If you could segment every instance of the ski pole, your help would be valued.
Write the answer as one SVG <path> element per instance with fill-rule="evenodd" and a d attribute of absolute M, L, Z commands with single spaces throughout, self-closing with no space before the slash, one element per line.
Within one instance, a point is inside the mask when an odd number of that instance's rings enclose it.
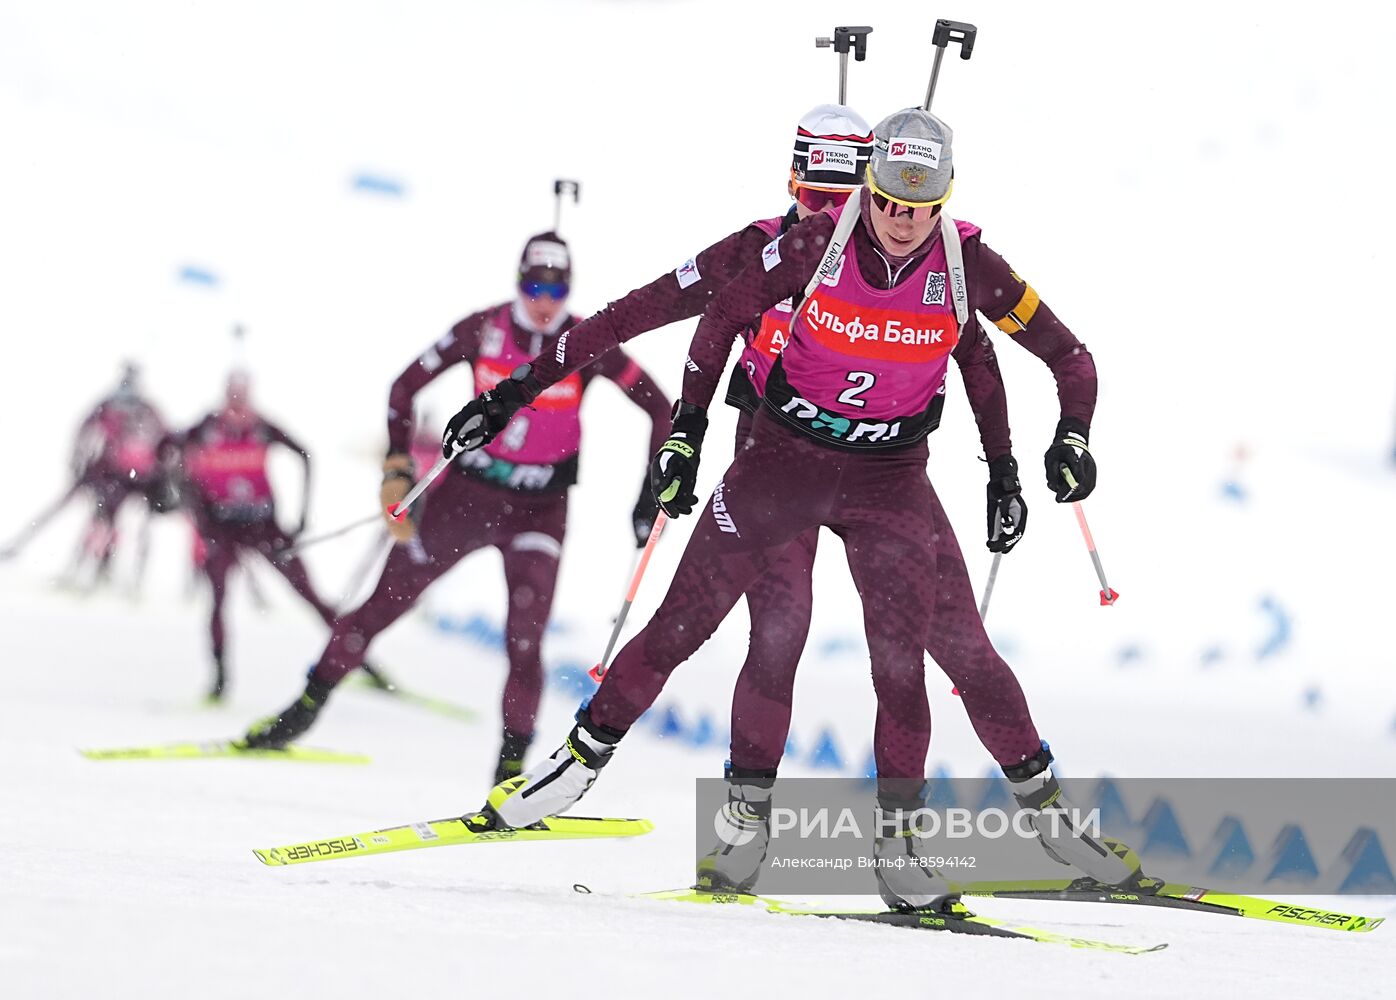
<path fill-rule="evenodd" d="M 559 179 L 554 181 L 555 211 L 553 233 L 559 232 L 562 207 L 564 200 L 564 195 L 570 193 L 574 204 L 579 204 L 580 182 L 575 180 Z"/>
<path fill-rule="evenodd" d="M 952 42 L 960 44 L 960 58 L 965 61 L 971 58 L 977 32 L 977 27 L 971 24 L 943 19 L 937 19 L 933 33 L 933 44 L 937 49 L 934 59 L 931 75 L 925 100 L 921 109 L 929 113 L 931 106 L 943 57 L 948 45 Z"/>
<path fill-rule="evenodd" d="M 1099 555 L 1086 519 L 1081 501 L 1074 501 L 1072 505 L 1081 531 L 1101 586 L 1100 601 L 1101 606 L 1109 606 L 1115 603 L 1119 596 L 1118 592 L 1109 587 Z M 1074 490 L 1077 484 L 1069 469 L 1063 466 L 1061 471 L 1069 486 Z"/>
<path fill-rule="evenodd" d="M 460 448 L 456 446 L 450 456 L 443 455 L 403 499 L 389 509 L 388 513 L 391 518 L 400 522 L 406 515 L 409 508 L 426 490 L 430 485 L 456 458 L 461 452 Z"/>
<path fill-rule="evenodd" d="M 299 540 L 274 554 L 274 558 L 278 560 L 288 558 L 307 548 L 341 536 L 349 532 L 379 519 L 382 515 L 376 513 L 354 521 L 336 530 L 304 540 Z"/>
<path fill-rule="evenodd" d="M 47 505 L 39 516 L 31 522 L 27 529 L 0 550 L 0 561 L 15 557 L 38 533 L 49 522 L 62 510 L 77 492 L 82 484 L 76 481 L 56 500 Z"/>
<path fill-rule="evenodd" d="M 630 583 L 626 597 L 616 621 L 602 658 L 589 672 L 589 676 L 599 683 L 604 677 L 608 669 L 612 653 L 629 611 L 632 605 L 648 563 L 667 519 L 666 515 L 662 509 L 657 512 L 655 521 L 644 549 L 640 557 Z"/>
<path fill-rule="evenodd" d="M 855 61 L 865 61 L 867 37 L 873 30 L 870 26 L 844 26 L 834 28 L 834 38 L 820 37 L 815 39 L 816 48 L 827 48 L 832 47 L 839 56 L 839 93 L 838 104 L 846 105 L 847 73 L 848 54 L 852 51 Z"/>
<path fill-rule="evenodd" d="M 979 610 L 982 620 L 986 619 L 989 605 L 1003 553 L 997 551 L 993 557 L 990 571 Z"/>

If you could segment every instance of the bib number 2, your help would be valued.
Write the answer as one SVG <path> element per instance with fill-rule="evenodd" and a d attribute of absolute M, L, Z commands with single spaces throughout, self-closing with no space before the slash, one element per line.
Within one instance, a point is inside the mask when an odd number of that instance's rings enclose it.
<path fill-rule="evenodd" d="M 853 386 L 845 390 L 837 397 L 839 402 L 860 408 L 866 406 L 866 401 L 858 397 L 874 386 L 876 377 L 872 372 L 848 372 L 847 379 Z"/>

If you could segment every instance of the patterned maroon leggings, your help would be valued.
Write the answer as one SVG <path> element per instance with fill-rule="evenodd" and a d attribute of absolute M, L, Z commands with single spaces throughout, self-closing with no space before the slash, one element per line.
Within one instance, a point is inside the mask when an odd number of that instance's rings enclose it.
<path fill-rule="evenodd" d="M 532 735 L 544 683 L 540 647 L 550 614 L 566 522 L 567 492 L 530 494 L 482 483 L 451 469 L 423 501 L 425 508 L 415 540 L 394 546 L 373 592 L 359 608 L 339 619 L 313 672 L 317 679 L 334 685 L 361 663 L 371 640 L 410 609 L 427 587 L 472 552 L 486 546 L 496 546 L 502 554 L 509 598 L 505 632 L 509 669 L 502 700 L 504 729 L 520 735 Z"/>
<path fill-rule="evenodd" d="M 860 597 L 878 709 L 873 744 L 879 776 L 889 779 L 922 778 L 930 737 L 930 716 L 924 677 L 924 651 L 928 649 L 959 688 L 980 738 L 1000 764 L 1018 763 L 1041 747 L 1017 679 L 991 646 L 978 615 L 964 562 L 945 514 L 925 474 L 926 444 L 885 452 L 844 452 L 816 444 L 760 414 L 700 519 L 669 590 L 653 619 L 618 655 L 590 706 L 593 721 L 624 731 L 655 701 L 670 672 L 700 647 L 746 591 L 752 614 L 752 647 L 737 686 L 733 708 L 733 764 L 741 767 L 768 768 L 777 766 L 789 727 L 794 672 L 810 621 L 810 578 L 818 527 L 827 526 L 844 540 L 849 566 Z"/>
<path fill-rule="evenodd" d="M 333 624 L 335 610 L 318 597 L 303 563 L 297 556 L 279 559 L 277 553 L 294 542 L 271 517 L 247 522 L 218 521 L 203 513 L 197 517 L 198 530 L 205 546 L 206 556 L 203 568 L 211 584 L 213 598 L 210 619 L 210 636 L 213 655 L 217 659 L 223 658 L 226 640 L 224 609 L 228 578 L 242 551 L 256 552 L 264 556 L 327 624 Z"/>

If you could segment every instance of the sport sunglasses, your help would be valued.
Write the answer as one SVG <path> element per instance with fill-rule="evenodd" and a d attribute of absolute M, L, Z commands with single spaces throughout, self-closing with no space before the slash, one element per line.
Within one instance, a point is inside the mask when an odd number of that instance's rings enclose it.
<path fill-rule="evenodd" d="M 817 212 L 827 207 L 838 207 L 844 204 L 852 192 L 848 190 L 836 190 L 804 186 L 797 183 L 795 187 L 794 196 L 799 203 L 813 212 Z"/>
<path fill-rule="evenodd" d="M 875 210 L 890 218 L 904 217 L 908 215 L 913 222 L 924 221 L 934 217 L 953 192 L 953 177 L 944 195 L 937 200 L 922 202 L 909 202 L 889 195 L 877 187 L 870 168 L 865 173 L 865 180 L 870 192 L 872 204 Z"/>
<path fill-rule="evenodd" d="M 558 301 L 568 296 L 570 286 L 565 282 L 553 282 L 523 281 L 520 286 L 524 295 L 532 300 L 545 296 Z"/>

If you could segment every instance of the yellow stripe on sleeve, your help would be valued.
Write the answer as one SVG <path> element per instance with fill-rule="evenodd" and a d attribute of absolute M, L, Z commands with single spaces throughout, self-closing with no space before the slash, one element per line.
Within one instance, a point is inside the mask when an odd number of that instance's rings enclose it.
<path fill-rule="evenodd" d="M 1009 313 L 999 320 L 995 321 L 995 325 L 1006 334 L 1012 335 L 1025 330 L 1040 304 L 1040 298 L 1032 286 L 1025 283 L 1022 296 L 1017 304 Z"/>

